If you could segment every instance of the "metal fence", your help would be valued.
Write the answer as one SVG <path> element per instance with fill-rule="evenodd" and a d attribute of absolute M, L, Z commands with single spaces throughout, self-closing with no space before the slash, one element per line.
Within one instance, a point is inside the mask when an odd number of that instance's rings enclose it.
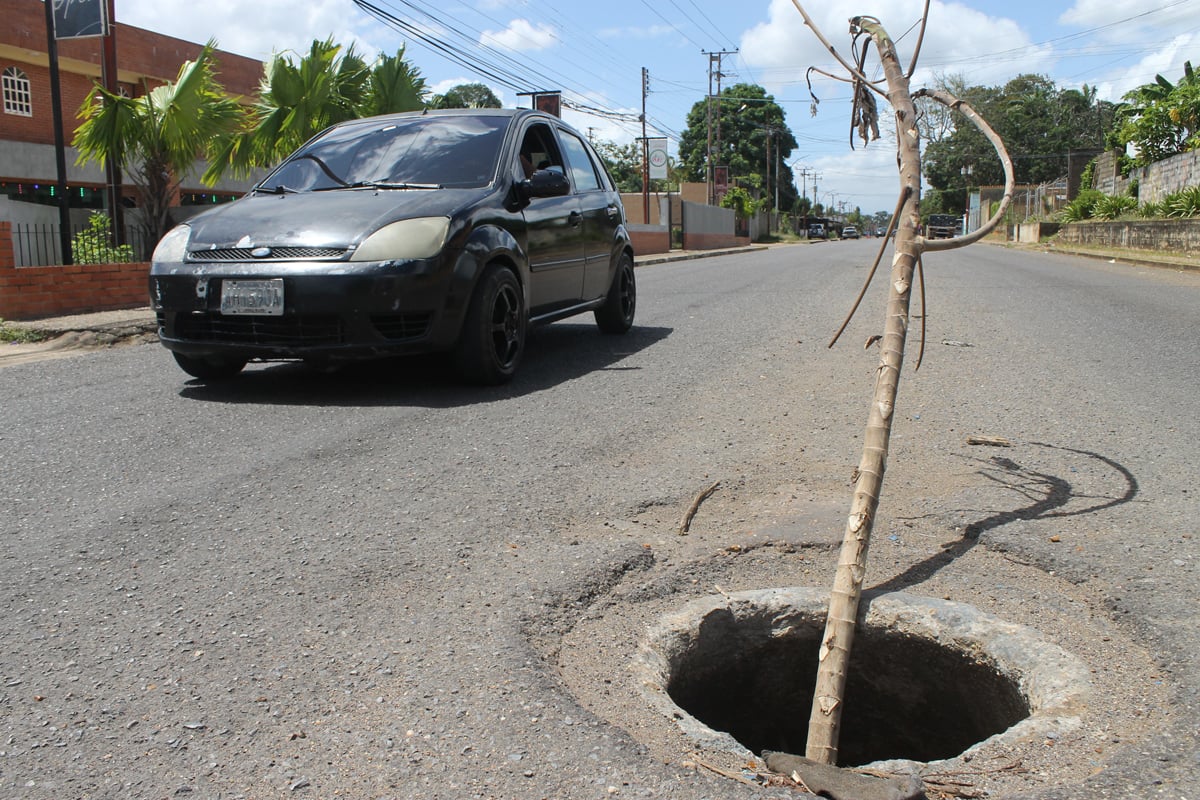
<path fill-rule="evenodd" d="M 61 242 L 61 225 L 48 223 L 13 223 L 12 230 L 14 263 L 16 267 L 63 266 Z M 129 261 L 148 261 L 154 248 L 149 229 L 135 224 L 125 224 L 125 241 L 133 251 Z M 86 224 L 70 225 L 71 238 L 74 242 L 79 233 L 88 228 Z M 77 257 L 74 263 L 82 263 Z"/>
<path fill-rule="evenodd" d="M 1019 185 L 1015 187 L 1011 202 L 1005 214 L 1004 223 L 1008 225 L 1018 224 L 1034 220 L 1052 220 L 1067 204 L 1067 189 L 1066 178 L 1061 180 L 1037 185 Z M 1003 186 L 985 186 L 980 189 L 980 210 L 982 221 L 986 221 L 995 212 L 1003 195 Z"/>

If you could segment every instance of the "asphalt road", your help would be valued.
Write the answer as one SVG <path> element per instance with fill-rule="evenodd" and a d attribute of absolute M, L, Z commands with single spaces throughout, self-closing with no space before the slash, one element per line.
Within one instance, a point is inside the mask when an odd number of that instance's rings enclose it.
<path fill-rule="evenodd" d="M 0 798 L 404 798 L 793 797 L 795 789 L 747 786 L 737 764 L 700 750 L 639 696 L 628 667 L 645 627 L 692 598 L 765 586 L 824 585 L 831 574 L 877 356 L 862 345 L 882 324 L 883 286 L 874 289 L 838 347 L 826 347 L 865 274 L 876 243 L 863 239 L 639 268 L 638 326 L 626 337 L 602 337 L 586 318 L 536 330 L 517 380 L 501 389 L 462 388 L 431 362 L 388 363 L 326 375 L 290 365 L 253 366 L 233 385 L 191 383 L 157 344 L 120 348 L 0 369 Z M 999 796 L 1197 798 L 1200 640 L 1197 621 L 1197 477 L 1200 275 L 985 246 L 927 258 L 927 342 L 922 369 L 913 374 L 917 332 L 911 337 L 868 584 L 963 601 L 1036 629 L 1085 660 L 1098 687 L 1081 727 L 1058 741 L 1034 742 L 1005 766 L 960 777 Z M 681 515 L 700 490 L 720 480 L 685 537 L 675 532 Z M 1002 451 L 965 444 L 967 435 L 1003 436 L 1014 444 Z"/>

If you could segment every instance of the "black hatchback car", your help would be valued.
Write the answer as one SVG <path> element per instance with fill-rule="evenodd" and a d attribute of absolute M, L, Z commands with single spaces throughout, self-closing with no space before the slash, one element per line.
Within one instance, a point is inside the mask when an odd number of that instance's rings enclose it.
<path fill-rule="evenodd" d="M 161 340 L 186 373 L 206 381 L 233 377 L 251 360 L 299 359 L 324 367 L 348 360 L 445 351 L 466 380 L 500 384 L 513 376 L 525 347 L 527 326 L 591 311 L 603 333 L 624 333 L 632 326 L 637 302 L 633 255 L 620 198 L 601 160 L 584 138 L 557 118 L 533 110 L 487 109 L 416 112 L 362 119 L 335 125 L 309 141 L 239 200 L 202 213 L 167 233 L 152 257 L 149 288 Z"/>

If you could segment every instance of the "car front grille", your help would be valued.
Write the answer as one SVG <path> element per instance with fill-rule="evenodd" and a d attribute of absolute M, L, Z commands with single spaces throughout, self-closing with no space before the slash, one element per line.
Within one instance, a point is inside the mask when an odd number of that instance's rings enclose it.
<path fill-rule="evenodd" d="M 384 338 L 391 340 L 403 340 L 417 338 L 424 335 L 428 330 L 432 315 L 428 313 L 411 313 L 409 314 L 375 315 L 371 316 L 371 323 L 379 334 Z"/>
<path fill-rule="evenodd" d="M 328 260 L 341 258 L 347 251 L 343 248 L 291 247 L 271 247 L 268 257 L 253 257 L 251 248 L 230 248 L 197 250 L 188 252 L 188 260 L 193 261 L 220 262 L 262 262 L 296 260 Z"/>
<path fill-rule="evenodd" d="M 339 345 L 345 343 L 344 324 L 340 317 L 332 315 L 291 315 L 279 317 L 253 316 L 235 316 L 178 314 L 175 318 L 175 337 L 181 340 L 264 346 L 316 346 Z"/>

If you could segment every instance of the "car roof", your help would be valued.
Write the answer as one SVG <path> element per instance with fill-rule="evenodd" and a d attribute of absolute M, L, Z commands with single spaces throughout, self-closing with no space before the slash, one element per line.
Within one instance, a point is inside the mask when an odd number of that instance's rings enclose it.
<path fill-rule="evenodd" d="M 376 124 L 416 118 L 429 118 L 462 116 L 475 117 L 507 117 L 511 118 L 538 117 L 548 121 L 552 121 L 570 129 L 570 125 L 551 115 L 534 109 L 512 108 L 491 108 L 469 109 L 459 108 L 455 109 L 427 109 L 352 119 L 339 123 L 332 127 L 342 127 L 363 124 Z"/>

